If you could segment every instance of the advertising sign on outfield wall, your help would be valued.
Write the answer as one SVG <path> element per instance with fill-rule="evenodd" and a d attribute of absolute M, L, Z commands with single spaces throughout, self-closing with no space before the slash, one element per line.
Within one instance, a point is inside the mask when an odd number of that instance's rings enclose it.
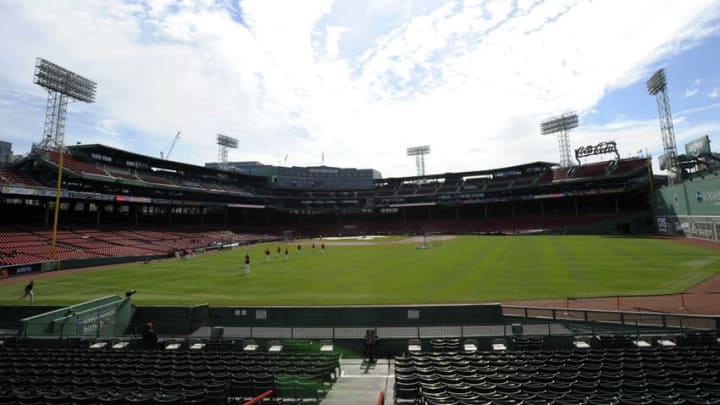
<path fill-rule="evenodd" d="M 36 263 L 34 264 L 28 264 L 9 266 L 3 267 L 0 271 L 0 278 L 4 278 L 22 275 L 39 272 L 41 271 L 41 263 Z"/>
<path fill-rule="evenodd" d="M 710 175 L 711 176 L 700 177 L 675 185 L 664 187 L 656 191 L 656 208 L 658 232 L 665 234 L 702 238 L 716 241 L 720 236 L 720 176 Z"/>

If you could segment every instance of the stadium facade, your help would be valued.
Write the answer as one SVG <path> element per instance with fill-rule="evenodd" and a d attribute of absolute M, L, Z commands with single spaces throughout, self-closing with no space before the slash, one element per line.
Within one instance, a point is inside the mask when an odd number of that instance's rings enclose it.
<path fill-rule="evenodd" d="M 265 171 L 244 173 L 163 160 L 101 145 L 76 145 L 68 148 L 64 161 L 60 212 L 63 226 L 153 228 L 177 228 L 181 227 L 250 229 L 265 232 L 295 228 L 303 234 L 335 234 L 351 232 L 419 233 L 426 232 L 471 233 L 513 233 L 535 231 L 562 232 L 647 232 L 655 226 L 651 211 L 649 159 L 641 158 L 620 159 L 564 168 L 548 162 L 535 162 L 497 169 L 408 177 L 380 178 L 375 170 L 323 168 L 285 168 L 271 167 Z M 54 203 L 59 155 L 56 151 L 35 149 L 26 158 L 3 170 L 3 181 L 0 197 L 5 224 L 49 226 Z M 314 188 L 309 179 L 317 179 Z"/>
<path fill-rule="evenodd" d="M 259 162 L 232 162 L 222 163 L 212 162 L 205 164 L 205 167 L 219 169 L 257 176 L 269 179 L 269 187 L 277 189 L 298 189 L 335 191 L 340 190 L 349 190 L 372 189 L 374 184 L 374 180 L 382 178 L 379 171 L 372 169 L 362 169 L 321 166 L 305 167 L 289 167 L 266 165 Z"/>
<path fill-rule="evenodd" d="M 0 141 L 0 168 L 9 164 L 12 156 L 12 144 L 8 142 L 2 141 Z"/>

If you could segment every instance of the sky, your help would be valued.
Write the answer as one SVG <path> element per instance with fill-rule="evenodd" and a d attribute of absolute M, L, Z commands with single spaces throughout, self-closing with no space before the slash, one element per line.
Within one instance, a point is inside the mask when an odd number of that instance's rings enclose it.
<path fill-rule="evenodd" d="M 614 139 L 622 157 L 652 154 L 656 169 L 662 141 L 655 98 L 647 94 L 645 82 L 658 68 L 665 68 L 678 148 L 682 154 L 686 142 L 708 134 L 714 151 L 720 151 L 720 2 L 707 0 L 466 1 L 408 0 L 134 0 L 0 0 L 0 140 L 11 142 L 15 153 L 26 154 L 42 137 L 47 92 L 32 82 L 35 59 L 40 56 L 97 82 L 96 103 L 71 103 L 68 108 L 65 144 L 98 143 L 151 156 L 167 154 L 178 130 L 181 134 L 169 159 L 198 165 L 218 161 L 217 133 L 239 139 L 239 148 L 229 151 L 228 160 L 291 166 L 321 165 L 378 169 L 385 178 L 416 175 L 415 159 L 406 155 L 407 147 L 429 145 L 432 151 L 424 158 L 427 174 L 490 169 L 536 161 L 559 162 L 556 137 L 540 135 L 540 122 L 560 114 L 577 111 L 581 125 L 570 133 L 571 149 Z"/>

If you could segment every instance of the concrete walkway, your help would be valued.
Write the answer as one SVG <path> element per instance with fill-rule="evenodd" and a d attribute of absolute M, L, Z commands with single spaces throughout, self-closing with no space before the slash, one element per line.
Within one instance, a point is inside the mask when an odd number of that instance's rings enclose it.
<path fill-rule="evenodd" d="M 377 401 L 380 391 L 384 391 L 386 397 L 385 404 L 392 404 L 392 399 L 394 379 L 394 367 L 391 360 L 381 359 L 372 364 L 364 362 L 360 359 L 341 359 L 340 363 L 341 369 L 341 374 L 326 397 L 321 401 L 320 405 L 375 405 Z"/>

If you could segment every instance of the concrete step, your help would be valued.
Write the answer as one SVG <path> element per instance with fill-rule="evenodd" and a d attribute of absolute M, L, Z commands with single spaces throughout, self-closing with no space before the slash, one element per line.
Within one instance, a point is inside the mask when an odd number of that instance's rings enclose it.
<path fill-rule="evenodd" d="M 393 370 L 391 361 L 387 360 L 379 360 L 374 363 L 363 362 L 361 359 L 343 359 L 341 362 L 341 374 L 339 379 L 334 383 L 332 388 L 321 402 L 321 405 L 363 405 L 372 404 L 376 401 L 381 390 L 386 392 L 386 403 L 393 400 L 388 394 L 387 390 L 392 391 L 392 384 L 394 377 L 390 372 Z"/>

